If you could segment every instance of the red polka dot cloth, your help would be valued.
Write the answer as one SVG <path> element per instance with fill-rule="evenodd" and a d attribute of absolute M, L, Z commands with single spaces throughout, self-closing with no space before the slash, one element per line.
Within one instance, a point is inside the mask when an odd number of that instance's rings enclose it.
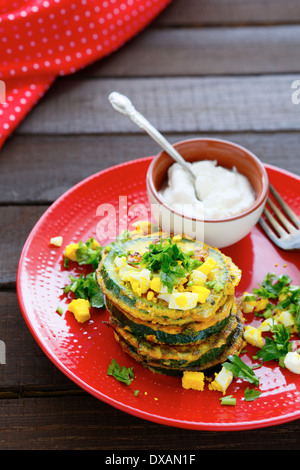
<path fill-rule="evenodd" d="M 169 4 L 171 0 L 0 0 L 0 149 L 8 137 L 26 115 L 45 93 L 58 76 L 70 74 L 115 51 L 144 28 Z"/>

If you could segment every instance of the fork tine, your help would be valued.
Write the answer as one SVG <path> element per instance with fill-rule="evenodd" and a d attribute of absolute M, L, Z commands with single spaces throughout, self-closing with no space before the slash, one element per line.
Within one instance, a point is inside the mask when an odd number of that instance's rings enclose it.
<path fill-rule="evenodd" d="M 264 211 L 263 211 L 267 219 L 273 228 L 275 229 L 279 236 L 283 237 L 287 235 L 287 233 L 277 221 L 267 208 L 265 208 Z"/>
<path fill-rule="evenodd" d="M 272 185 L 270 183 L 269 187 L 270 191 L 281 207 L 286 213 L 290 218 L 291 221 L 299 228 L 300 228 L 300 221 L 296 214 L 295 214 L 282 198 Z"/>
<path fill-rule="evenodd" d="M 260 217 L 259 222 L 260 225 L 267 235 L 274 243 L 278 245 L 280 241 L 280 240 L 270 227 L 262 217 Z"/>
<path fill-rule="evenodd" d="M 294 225 L 293 226 L 285 216 L 278 208 L 270 198 L 268 198 L 267 203 L 268 203 L 270 207 L 281 222 L 283 224 L 287 231 L 291 232 L 291 233 L 296 231 L 297 230 Z"/>

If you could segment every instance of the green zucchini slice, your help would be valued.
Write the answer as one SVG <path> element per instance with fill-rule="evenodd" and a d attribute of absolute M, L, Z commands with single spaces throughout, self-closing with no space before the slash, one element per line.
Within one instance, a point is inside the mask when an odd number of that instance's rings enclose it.
<path fill-rule="evenodd" d="M 120 310 L 128 313 L 135 318 L 149 322 L 158 323 L 164 325 L 182 325 L 194 322 L 205 321 L 214 316 L 217 311 L 223 303 L 227 295 L 233 295 L 235 286 L 238 284 L 241 275 L 239 270 L 229 258 L 224 256 L 219 250 L 211 248 L 203 243 L 187 239 L 181 239 L 178 243 L 179 247 L 185 252 L 193 251 L 198 257 L 203 259 L 210 257 L 216 261 L 215 278 L 219 287 L 218 291 L 212 288 L 206 302 L 202 304 L 198 303 L 196 307 L 189 310 L 180 310 L 168 308 L 168 304 L 163 300 L 158 300 L 156 303 L 147 299 L 145 295 L 137 296 L 131 288 L 130 284 L 121 280 L 118 271 L 114 262 L 119 253 L 113 248 L 102 260 L 97 270 L 97 279 L 101 288 L 107 299 L 113 303 Z M 157 242 L 157 237 L 141 237 L 143 238 L 133 239 L 126 242 L 122 245 L 122 251 L 127 253 L 142 254 L 149 250 L 149 244 Z"/>
<path fill-rule="evenodd" d="M 218 333 L 211 336 L 199 343 L 184 345 L 158 345 L 136 337 L 125 328 L 122 328 L 118 322 L 113 321 L 112 326 L 119 339 L 121 338 L 136 354 L 144 363 L 154 366 L 161 366 L 169 368 L 178 368 L 182 369 L 199 367 L 208 362 L 215 360 L 231 342 L 236 330 L 239 330 L 240 320 L 236 313 L 233 310 L 229 323 Z"/>
<path fill-rule="evenodd" d="M 207 338 L 217 333 L 226 326 L 230 319 L 230 313 L 233 302 L 233 296 L 229 296 L 223 306 L 221 307 L 212 320 L 205 322 L 192 323 L 181 326 L 163 326 L 149 322 L 144 322 L 134 318 L 130 314 L 123 312 L 119 309 L 110 301 L 106 299 L 106 306 L 112 317 L 124 328 L 126 327 L 133 335 L 142 339 L 160 344 L 189 344 L 202 341 Z"/>
<path fill-rule="evenodd" d="M 151 371 L 168 375 L 172 375 L 181 376 L 184 370 L 197 371 L 202 371 L 208 374 L 212 373 L 223 361 L 224 363 L 229 355 L 239 354 L 243 344 L 242 332 L 243 330 L 243 322 L 238 313 L 237 315 L 237 323 L 235 327 L 223 342 L 221 340 L 210 350 L 208 350 L 196 360 L 188 363 L 184 363 L 181 361 L 170 361 L 167 363 L 162 360 L 153 361 L 145 356 L 141 356 L 138 351 L 121 336 L 120 336 L 115 332 L 116 339 L 119 343 L 122 349 L 135 360 L 140 363 L 145 367 L 150 369 Z"/>

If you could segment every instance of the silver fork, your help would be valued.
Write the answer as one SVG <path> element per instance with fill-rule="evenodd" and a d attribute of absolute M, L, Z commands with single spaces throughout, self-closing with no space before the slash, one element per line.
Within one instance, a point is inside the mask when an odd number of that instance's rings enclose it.
<path fill-rule="evenodd" d="M 285 250 L 292 250 L 300 248 L 300 220 L 296 214 L 291 209 L 272 185 L 269 185 L 270 192 L 278 204 L 278 206 L 268 197 L 266 205 L 263 212 L 266 218 L 260 217 L 259 224 L 268 236 L 276 245 Z M 267 204 L 273 212 L 273 215 L 267 207 Z"/>

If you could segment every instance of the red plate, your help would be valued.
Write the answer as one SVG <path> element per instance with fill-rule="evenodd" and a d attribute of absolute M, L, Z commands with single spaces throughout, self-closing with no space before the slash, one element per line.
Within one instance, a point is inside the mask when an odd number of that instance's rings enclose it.
<path fill-rule="evenodd" d="M 65 375 L 90 394 L 119 409 L 144 419 L 171 426 L 193 429 L 210 430 L 233 430 L 259 428 L 294 420 L 300 418 L 300 376 L 279 368 L 277 363 L 271 362 L 255 371 L 260 377 L 261 397 L 252 402 L 244 402 L 244 389 L 251 384 L 234 379 L 226 393 L 237 397 L 237 406 L 220 406 L 220 392 L 205 390 L 201 392 L 182 389 L 180 378 L 155 374 L 142 367 L 122 352 L 113 337 L 113 333 L 104 322 L 108 316 L 105 310 L 92 311 L 92 320 L 84 324 L 77 323 L 70 312 L 66 311 L 69 300 L 63 297 L 61 288 L 69 282 L 69 274 L 78 272 L 75 265 L 65 270 L 62 263 L 64 246 L 72 242 L 84 241 L 93 236 L 97 237 L 97 226 L 103 218 L 97 209 L 102 203 L 111 204 L 107 208 L 115 208 L 118 217 L 119 211 L 119 195 L 125 196 L 120 209 L 123 215 L 125 209 L 131 210 L 133 203 L 148 205 L 145 183 L 145 176 L 152 157 L 148 157 L 119 165 L 91 176 L 72 188 L 59 198 L 43 215 L 31 232 L 22 251 L 17 276 L 17 291 L 22 312 L 32 334 L 46 355 Z M 240 242 L 224 250 L 242 270 L 243 276 L 237 291 L 237 296 L 256 287 L 268 272 L 289 274 L 295 284 L 299 284 L 300 252 L 289 253 L 278 249 L 264 236 L 259 227 L 255 227 L 250 234 Z M 299 185 L 300 179 L 294 175 L 272 166 L 266 165 L 270 180 L 296 212 L 300 214 Z M 108 366 L 113 358 L 121 365 L 133 368 L 135 378 L 130 387 L 107 375 Z M 49 245 L 50 238 L 58 235 L 63 236 L 63 247 L 57 248 Z M 250 364 L 254 349 L 248 347 L 248 353 L 241 357 Z M 61 316 L 55 311 L 59 303 L 64 309 L 65 313 Z M 108 242 L 97 238 L 102 245 Z M 139 390 L 138 396 L 134 396 L 134 390 Z"/>

